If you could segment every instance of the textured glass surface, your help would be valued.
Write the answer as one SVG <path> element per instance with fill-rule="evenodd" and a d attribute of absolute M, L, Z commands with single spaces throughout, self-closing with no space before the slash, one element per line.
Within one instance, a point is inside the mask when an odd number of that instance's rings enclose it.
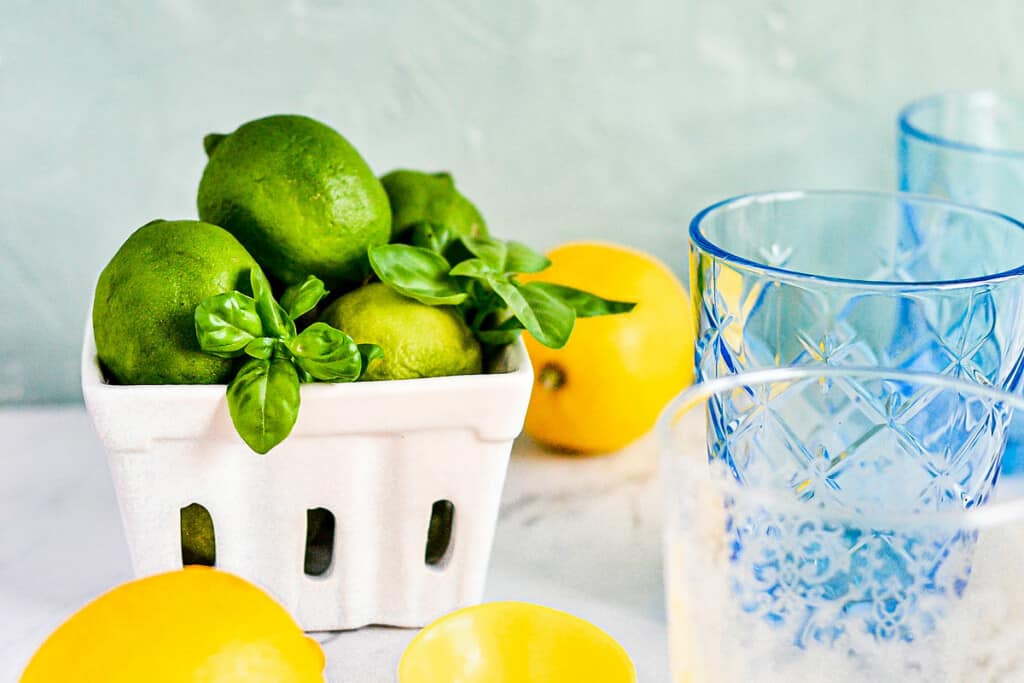
<path fill-rule="evenodd" d="M 666 412 L 661 424 L 666 505 L 666 582 L 675 680 L 693 683 L 800 680 L 942 682 L 1019 680 L 1024 673 L 1024 613 L 1018 587 L 1023 562 L 1017 549 L 1024 538 L 1024 501 L 1015 496 L 1020 480 L 999 478 L 1007 428 L 1021 405 L 1020 398 L 973 383 L 934 375 L 844 368 L 788 368 L 722 378 L 689 391 Z"/>
<path fill-rule="evenodd" d="M 1020 386 L 1024 349 L 1024 228 L 1004 216 L 931 199 L 879 193 L 811 192 L 748 196 L 725 202 L 701 212 L 691 224 L 691 284 L 699 327 L 695 356 L 701 380 L 748 370 L 795 365 L 862 366 L 924 371 L 1014 390 Z"/>
<path fill-rule="evenodd" d="M 904 191 L 929 194 L 1003 212 L 1024 219 L 1024 101 L 986 92 L 976 92 L 928 97 L 913 103 L 902 111 L 899 121 L 899 188 Z"/>
<path fill-rule="evenodd" d="M 899 188 L 904 191 L 933 195 L 1005 213 L 1018 219 L 1024 219 L 1024 100 L 989 92 L 973 92 L 926 97 L 910 104 L 900 113 L 898 146 Z M 1014 433 L 1011 439 L 1006 465 L 1011 470 L 1024 470 L 1024 433 Z"/>

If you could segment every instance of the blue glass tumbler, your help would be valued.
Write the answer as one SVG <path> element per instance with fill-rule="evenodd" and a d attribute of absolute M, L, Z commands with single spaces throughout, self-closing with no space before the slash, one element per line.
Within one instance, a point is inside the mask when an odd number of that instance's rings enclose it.
<path fill-rule="evenodd" d="M 697 375 L 704 380 L 756 369 L 811 365 L 871 367 L 917 371 L 964 379 L 1014 392 L 1021 387 L 1024 367 L 1024 225 L 1004 215 L 935 198 L 903 194 L 844 191 L 808 191 L 748 195 L 718 203 L 699 213 L 691 222 L 691 287 L 698 327 L 696 346 Z"/>
<path fill-rule="evenodd" d="M 956 202 L 994 210 L 1024 220 L 1024 100 L 992 92 L 968 92 L 936 95 L 914 101 L 903 109 L 899 116 L 898 129 L 899 190 L 940 196 Z M 1003 468 L 1008 471 L 1024 471 L 1024 433 L 1012 432 Z"/>

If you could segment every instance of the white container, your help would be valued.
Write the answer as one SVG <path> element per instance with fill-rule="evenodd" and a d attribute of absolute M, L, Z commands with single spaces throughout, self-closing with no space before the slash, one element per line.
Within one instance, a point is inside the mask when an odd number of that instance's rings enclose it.
<path fill-rule="evenodd" d="M 86 331 L 82 360 L 83 396 L 97 432 L 106 449 L 136 576 L 143 576 L 181 568 L 180 509 L 194 502 L 205 506 L 212 518 L 216 541 L 216 567 L 242 576 L 266 588 L 290 611 L 305 630 L 351 629 L 370 624 L 420 627 L 449 611 L 481 601 L 511 444 L 522 428 L 534 376 L 522 341 L 507 348 L 501 372 L 481 375 L 363 383 L 302 385 L 299 419 L 289 437 L 264 457 L 252 452 L 236 434 L 228 413 L 224 385 L 119 386 L 106 384 L 99 367 L 90 323 Z M 333 561 L 324 575 L 311 577 L 304 572 L 307 509 L 326 508 L 335 516 Z M 455 505 L 451 539 L 443 561 L 430 567 L 425 560 L 425 545 L 433 504 L 442 499 Z"/>

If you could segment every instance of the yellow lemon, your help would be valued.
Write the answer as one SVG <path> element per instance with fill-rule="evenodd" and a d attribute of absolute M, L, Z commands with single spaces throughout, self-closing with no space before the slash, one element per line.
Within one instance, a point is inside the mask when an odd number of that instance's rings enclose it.
<path fill-rule="evenodd" d="M 627 653 L 611 636 L 588 622 L 572 615 L 543 606 L 516 602 L 493 602 L 463 609 L 438 619 L 416 636 L 403 654 L 399 667 L 399 683 L 536 683 L 541 682 L 636 683 L 635 669 Z"/>
<path fill-rule="evenodd" d="M 524 431 L 540 442 L 573 452 L 592 453 L 617 450 L 651 429 L 664 404 L 694 380 L 694 331 L 691 304 L 684 288 L 665 265 L 641 251 L 615 245 L 596 243 L 571 243 L 557 248 L 548 254 L 553 265 L 538 274 L 520 276 L 521 281 L 540 280 L 587 290 L 608 299 L 636 302 L 636 307 L 629 313 L 577 320 L 569 341 L 562 349 L 552 350 L 523 335 L 536 375 Z"/>
<path fill-rule="evenodd" d="M 324 657 L 318 644 L 304 635 L 290 615 L 261 589 L 237 576 L 205 567 L 191 567 L 132 581 L 115 588 L 84 607 L 50 635 L 35 654 L 22 676 L 21 683 L 52 683 L 68 681 L 103 681 L 107 683 L 229 683 L 323 683 Z"/>

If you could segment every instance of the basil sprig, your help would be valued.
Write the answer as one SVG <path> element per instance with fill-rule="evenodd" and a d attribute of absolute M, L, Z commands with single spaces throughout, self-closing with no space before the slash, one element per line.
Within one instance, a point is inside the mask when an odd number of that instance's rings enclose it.
<path fill-rule="evenodd" d="M 540 344 L 557 349 L 567 344 L 577 318 L 624 313 L 634 309 L 635 303 L 608 300 L 575 288 L 535 281 L 519 283 L 516 274 L 541 272 L 549 266 L 551 261 L 522 243 L 485 237 L 457 236 L 443 226 L 431 223 L 419 223 L 410 232 L 410 244 L 390 244 L 372 247 L 369 251 L 370 264 L 378 278 L 401 294 L 430 305 L 457 305 L 479 341 L 489 347 L 511 343 L 525 328 Z"/>
<path fill-rule="evenodd" d="M 452 305 L 461 304 L 467 297 L 456 280 L 449 275 L 450 267 L 447 260 L 437 252 L 424 248 L 400 244 L 387 244 L 373 247 L 369 251 L 369 259 L 371 266 L 377 275 L 399 293 L 429 305 Z M 387 273 L 387 280 L 380 274 Z"/>
<path fill-rule="evenodd" d="M 382 350 L 374 344 L 358 344 L 348 335 L 324 323 L 315 323 L 298 333 L 295 320 L 314 309 L 327 292 L 322 281 L 312 276 L 285 291 L 279 304 L 274 298 L 270 284 L 261 270 L 255 267 L 250 273 L 251 296 L 235 291 L 215 295 L 200 303 L 194 314 L 196 334 L 201 350 L 224 359 L 249 356 L 226 389 L 229 413 L 240 437 L 256 452 L 265 454 L 287 437 L 296 423 L 300 404 L 300 381 L 351 382 L 357 380 L 372 361 L 383 356 Z"/>
<path fill-rule="evenodd" d="M 283 294 L 281 298 L 281 306 L 292 320 L 296 320 L 315 308 L 320 301 L 329 293 L 320 279 L 314 276 L 308 276 L 305 281 L 289 287 Z"/>

